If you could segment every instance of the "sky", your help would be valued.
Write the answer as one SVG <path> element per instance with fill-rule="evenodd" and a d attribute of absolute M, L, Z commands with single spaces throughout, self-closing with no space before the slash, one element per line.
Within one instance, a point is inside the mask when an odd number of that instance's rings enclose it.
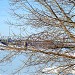
<path fill-rule="evenodd" d="M 16 34 L 14 35 L 19 35 L 20 33 L 20 27 L 10 27 L 9 23 L 8 25 L 7 22 L 9 21 L 13 22 L 13 21 L 10 10 L 9 0 L 0 0 L 0 36 L 9 36 L 9 27 L 10 29 L 10 31 L 11 37 L 14 32 Z"/>
<path fill-rule="evenodd" d="M 6 23 L 7 20 L 10 19 L 10 16 L 8 12 L 9 12 L 9 5 L 8 0 L 0 0 L 0 35 L 3 35 L 7 36 L 9 32 L 9 27 Z"/>
<path fill-rule="evenodd" d="M 10 29 L 10 34 L 12 36 L 14 32 L 15 34 L 16 35 L 20 35 L 20 31 L 20 27 L 13 27 L 10 28 L 10 25 L 9 26 L 6 22 L 10 21 L 13 22 L 13 21 L 10 10 L 9 0 L 0 0 L 0 36 L 9 36 L 9 27 Z M 39 30 L 37 29 L 33 29 L 33 30 L 29 27 L 27 27 L 27 31 L 21 31 L 22 33 L 23 36 L 24 34 L 24 36 L 28 34 L 29 35 L 30 35 L 36 32 L 41 31 L 39 28 Z M 32 31 L 31 32 L 31 30 L 32 30 Z M 24 32 L 25 33 L 23 33 L 23 32 Z"/>

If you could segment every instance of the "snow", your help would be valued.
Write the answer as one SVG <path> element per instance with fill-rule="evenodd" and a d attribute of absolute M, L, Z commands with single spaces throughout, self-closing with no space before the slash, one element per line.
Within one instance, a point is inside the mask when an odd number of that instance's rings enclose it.
<path fill-rule="evenodd" d="M 44 68 L 42 71 L 42 72 L 47 73 L 58 73 L 58 71 L 56 70 L 59 70 L 54 67 L 52 68 L 48 67 L 50 68 Z"/>
<path fill-rule="evenodd" d="M 0 46 L 7 46 L 5 45 L 0 42 Z"/>
<path fill-rule="evenodd" d="M 45 68 L 41 71 L 45 73 L 57 74 L 60 70 L 60 68 L 52 67 L 47 67 L 49 68 Z M 75 67 L 74 70 L 71 70 L 70 73 L 75 74 Z"/>

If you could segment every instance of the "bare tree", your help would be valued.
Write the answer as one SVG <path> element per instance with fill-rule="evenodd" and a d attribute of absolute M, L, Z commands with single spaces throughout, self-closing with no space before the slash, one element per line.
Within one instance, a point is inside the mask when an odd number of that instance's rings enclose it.
<path fill-rule="evenodd" d="M 26 49 L 22 47 L 20 48 L 14 47 L 4 47 L 8 50 L 16 51 L 17 52 L 12 55 L 9 54 L 2 59 L 0 61 L 1 62 L 5 61 L 9 59 L 13 59 L 12 58 L 15 54 L 17 57 L 17 53 L 19 56 L 20 54 L 23 55 L 26 60 L 24 59 L 22 59 L 22 65 L 18 68 L 11 74 L 16 74 L 20 72 L 26 72 L 25 70 L 27 70 L 24 68 L 30 67 L 28 68 L 32 68 L 27 71 L 28 72 L 30 72 L 30 75 L 31 75 L 31 73 L 35 75 L 43 75 L 56 73 L 54 74 L 59 75 L 66 75 L 70 73 L 75 74 L 75 32 L 75 13 L 75 1 L 73 0 L 10 0 L 11 9 L 13 13 L 14 17 L 15 17 L 18 23 L 15 24 L 15 23 L 11 25 L 18 25 L 31 26 L 31 28 L 40 29 L 42 31 L 35 34 L 31 34 L 26 40 L 27 44 L 28 42 L 28 47 Z M 27 58 L 25 57 L 28 56 Z"/>

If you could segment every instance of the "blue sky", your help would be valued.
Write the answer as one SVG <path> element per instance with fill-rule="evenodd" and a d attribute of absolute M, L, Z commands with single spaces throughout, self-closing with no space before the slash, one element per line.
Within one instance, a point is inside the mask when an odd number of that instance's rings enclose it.
<path fill-rule="evenodd" d="M 9 26 L 6 22 L 10 21 L 13 22 L 13 19 L 11 15 L 10 16 L 11 12 L 10 9 L 9 0 L 0 0 L 0 35 L 3 36 L 9 36 Z M 15 33 L 17 35 L 21 34 L 20 33 L 20 27 L 12 27 L 11 26 L 10 31 L 12 37 L 13 33 Z"/>
<path fill-rule="evenodd" d="M 8 22 L 9 21 L 14 22 L 14 21 L 11 15 L 10 15 L 12 12 L 10 10 L 9 0 L 0 0 L 0 35 L 5 36 L 9 36 L 9 25 L 5 22 L 7 21 Z M 42 31 L 39 29 L 31 29 L 31 27 L 27 27 L 26 30 L 27 31 L 21 31 L 22 32 L 22 36 L 23 34 L 24 36 L 28 34 L 29 35 L 30 35 L 37 32 Z M 20 27 L 14 27 L 14 26 L 10 28 L 10 33 L 12 37 L 13 33 L 16 33 L 14 34 L 18 36 L 19 35 L 20 35 Z M 28 25 L 27 24 L 27 26 L 28 26 Z"/>
<path fill-rule="evenodd" d="M 0 0 L 0 34 L 3 35 L 8 35 L 9 26 L 6 24 L 7 19 L 11 18 L 10 17 L 8 11 L 9 13 L 9 5 L 8 0 Z"/>

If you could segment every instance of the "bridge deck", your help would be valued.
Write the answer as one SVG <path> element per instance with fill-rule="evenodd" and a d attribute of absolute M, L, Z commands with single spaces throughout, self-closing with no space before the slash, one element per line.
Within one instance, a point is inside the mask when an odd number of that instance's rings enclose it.
<path fill-rule="evenodd" d="M 64 48 L 75 48 L 75 42 L 70 43 L 72 42 L 68 42 L 62 43 L 64 42 L 56 43 L 51 42 L 53 43 L 49 42 L 44 42 L 40 43 L 36 43 L 33 45 L 28 45 L 26 48 L 25 45 L 19 45 L 21 46 L 15 45 L 9 45 L 11 44 L 6 45 L 0 44 L 0 49 L 3 50 L 16 50 L 20 51 L 21 50 L 34 49 L 51 49 Z"/>

